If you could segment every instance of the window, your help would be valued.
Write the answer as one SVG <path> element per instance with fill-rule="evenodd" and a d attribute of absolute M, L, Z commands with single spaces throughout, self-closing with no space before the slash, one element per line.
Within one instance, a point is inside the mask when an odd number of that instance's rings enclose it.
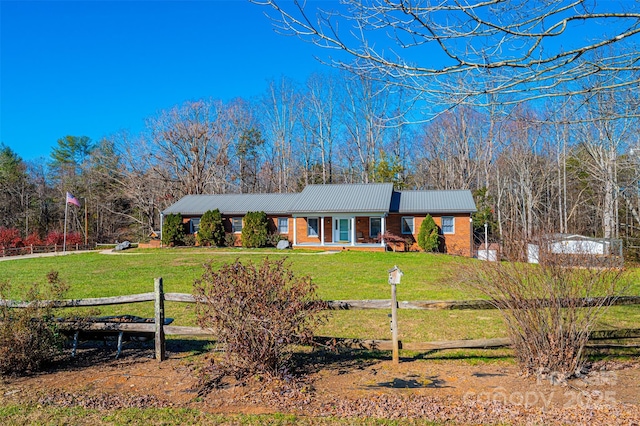
<path fill-rule="evenodd" d="M 379 217 L 370 217 L 369 222 L 369 236 L 376 239 L 381 232 L 381 218 Z"/>
<path fill-rule="evenodd" d="M 232 232 L 235 233 L 240 233 L 242 230 L 242 217 L 234 217 L 230 220 L 232 220 Z"/>
<path fill-rule="evenodd" d="M 401 230 L 402 234 L 413 234 L 414 232 L 414 217 L 402 217 L 401 220 Z"/>
<path fill-rule="evenodd" d="M 318 218 L 308 218 L 307 221 L 307 236 L 311 236 L 316 237 L 318 236 Z"/>
<path fill-rule="evenodd" d="M 199 230 L 200 218 L 192 218 L 190 221 L 191 232 L 189 233 L 194 234 Z"/>
<path fill-rule="evenodd" d="M 443 234 L 451 234 L 455 233 L 455 229 L 454 225 L 455 225 L 454 217 L 447 216 L 443 216 L 442 219 L 441 223 L 441 227 Z"/>
<path fill-rule="evenodd" d="M 278 232 L 281 234 L 288 234 L 289 230 L 288 229 L 288 218 L 284 217 L 280 217 L 282 218 L 278 218 Z"/>

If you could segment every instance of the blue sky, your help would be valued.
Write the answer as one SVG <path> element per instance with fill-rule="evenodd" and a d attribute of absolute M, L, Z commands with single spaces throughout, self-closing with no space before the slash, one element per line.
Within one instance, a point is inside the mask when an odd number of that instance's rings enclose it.
<path fill-rule="evenodd" d="M 27 161 L 47 157 L 58 139 L 66 135 L 88 136 L 94 141 L 124 129 L 136 133 L 144 128 L 144 119 L 187 100 L 210 98 L 226 100 L 236 97 L 252 98 L 264 93 L 269 79 L 286 76 L 302 83 L 312 72 L 324 70 L 314 56 L 328 53 L 298 39 L 277 34 L 264 14 L 266 10 L 245 0 L 169 1 L 0 1 L 0 139 Z"/>

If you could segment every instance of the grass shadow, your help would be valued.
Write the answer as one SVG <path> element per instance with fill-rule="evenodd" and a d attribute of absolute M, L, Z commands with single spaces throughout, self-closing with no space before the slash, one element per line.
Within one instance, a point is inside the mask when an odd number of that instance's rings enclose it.
<path fill-rule="evenodd" d="M 345 374 L 351 370 L 356 369 L 363 369 L 383 361 L 391 360 L 391 354 L 387 351 L 348 349 L 341 349 L 335 350 L 317 349 L 307 353 L 297 352 L 293 355 L 294 372 L 300 375 L 304 375 L 316 373 L 322 370 L 330 370 L 338 375 Z"/>

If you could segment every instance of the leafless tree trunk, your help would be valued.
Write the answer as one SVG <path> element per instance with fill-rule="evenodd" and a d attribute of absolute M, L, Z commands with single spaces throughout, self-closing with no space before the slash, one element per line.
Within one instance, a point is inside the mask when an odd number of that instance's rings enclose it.
<path fill-rule="evenodd" d="M 324 184 L 333 182 L 333 156 L 334 140 L 337 136 L 336 125 L 337 116 L 336 111 L 338 107 L 338 93 L 337 82 L 332 74 L 326 75 L 314 74 L 307 80 L 306 105 L 308 109 L 306 115 L 306 121 L 308 129 L 311 133 L 315 144 L 319 149 L 322 183 Z"/>
<path fill-rule="evenodd" d="M 266 125 L 267 135 L 271 142 L 272 154 L 270 158 L 274 174 L 276 191 L 283 193 L 295 190 L 295 179 L 294 172 L 296 164 L 294 157 L 299 134 L 297 125 L 300 119 L 300 93 L 291 81 L 284 78 L 277 82 L 272 81 L 269 86 L 268 93 L 264 100 L 264 109 L 267 120 Z"/>

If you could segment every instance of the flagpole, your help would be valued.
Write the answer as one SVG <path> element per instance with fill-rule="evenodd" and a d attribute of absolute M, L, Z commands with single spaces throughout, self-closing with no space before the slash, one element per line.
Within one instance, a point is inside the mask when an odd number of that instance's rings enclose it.
<path fill-rule="evenodd" d="M 67 224 L 67 220 L 68 202 L 67 197 L 65 197 L 65 207 L 64 226 L 63 246 L 63 252 L 66 252 L 66 242 Z"/>
<path fill-rule="evenodd" d="M 88 217 L 87 210 L 87 199 L 88 198 L 84 197 L 85 205 L 85 228 L 85 246 L 89 245 L 88 244 L 88 236 L 87 217 Z M 86 250 L 86 247 L 85 248 Z"/>

